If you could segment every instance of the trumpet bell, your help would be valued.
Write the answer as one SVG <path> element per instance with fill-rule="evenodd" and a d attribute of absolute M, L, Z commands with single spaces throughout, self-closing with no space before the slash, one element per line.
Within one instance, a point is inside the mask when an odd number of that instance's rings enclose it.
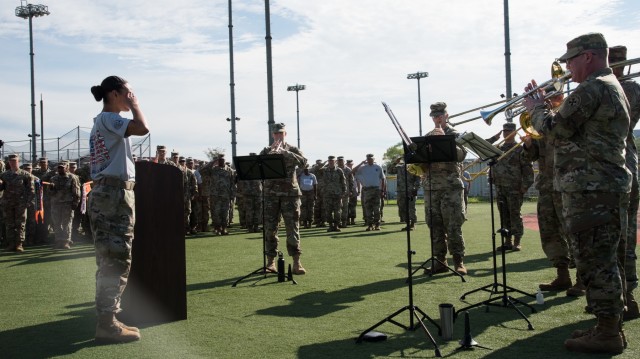
<path fill-rule="evenodd" d="M 534 139 L 539 139 L 543 138 L 543 135 L 542 135 L 534 128 L 532 124 L 530 115 L 526 112 L 524 112 L 520 115 L 519 119 L 522 130 Z"/>

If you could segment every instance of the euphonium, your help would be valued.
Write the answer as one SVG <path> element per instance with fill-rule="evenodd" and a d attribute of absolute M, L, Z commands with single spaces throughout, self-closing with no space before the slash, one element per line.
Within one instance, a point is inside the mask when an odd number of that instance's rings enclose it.
<path fill-rule="evenodd" d="M 524 112 L 520 115 L 519 119 L 522 130 L 526 133 L 532 138 L 535 139 L 539 139 L 543 138 L 543 135 L 537 132 L 537 131 L 533 126 L 531 120 L 531 118 L 528 112 Z"/>

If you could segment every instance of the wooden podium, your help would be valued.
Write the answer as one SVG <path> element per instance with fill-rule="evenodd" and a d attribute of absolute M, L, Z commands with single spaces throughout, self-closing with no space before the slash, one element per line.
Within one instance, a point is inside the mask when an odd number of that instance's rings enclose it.
<path fill-rule="evenodd" d="M 135 188 L 136 204 L 135 213 L 136 219 L 132 253 L 132 265 L 127 286 L 122 298 L 123 312 L 117 316 L 134 325 L 168 322 L 187 319 L 186 290 L 186 273 L 183 184 L 182 172 L 176 167 L 148 162 L 136 162 L 136 184 Z"/>

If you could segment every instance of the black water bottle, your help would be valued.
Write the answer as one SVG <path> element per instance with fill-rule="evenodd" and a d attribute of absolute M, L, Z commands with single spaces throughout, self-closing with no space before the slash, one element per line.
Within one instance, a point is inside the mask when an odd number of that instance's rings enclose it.
<path fill-rule="evenodd" d="M 285 280 L 285 263 L 284 259 L 283 254 L 282 252 L 278 252 L 277 269 L 278 278 L 278 282 L 284 282 Z"/>

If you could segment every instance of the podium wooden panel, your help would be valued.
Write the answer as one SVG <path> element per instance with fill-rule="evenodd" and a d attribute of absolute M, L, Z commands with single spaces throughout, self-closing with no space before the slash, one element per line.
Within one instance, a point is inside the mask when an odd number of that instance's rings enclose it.
<path fill-rule="evenodd" d="M 128 283 L 122 298 L 123 312 L 118 316 L 131 323 L 138 325 L 148 323 L 154 324 L 187 319 L 186 294 L 186 272 L 183 186 L 182 172 L 177 167 L 149 162 L 137 162 L 136 167 L 136 184 L 135 188 L 136 202 L 136 221 L 132 252 L 132 265 Z"/>

